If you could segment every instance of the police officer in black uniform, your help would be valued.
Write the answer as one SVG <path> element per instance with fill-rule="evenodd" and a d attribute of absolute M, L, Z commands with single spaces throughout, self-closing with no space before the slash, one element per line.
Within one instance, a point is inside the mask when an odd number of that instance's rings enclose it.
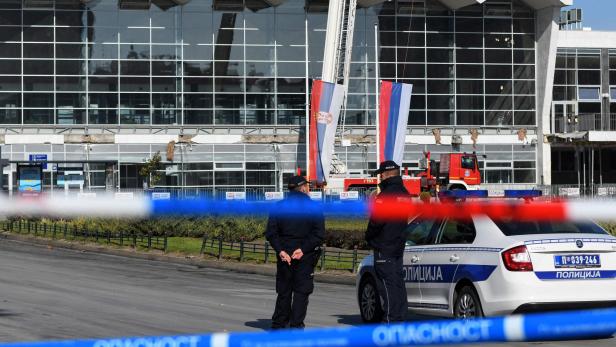
<path fill-rule="evenodd" d="M 408 307 L 406 289 L 404 281 L 403 258 L 406 240 L 405 230 L 407 226 L 406 221 L 382 221 L 372 216 L 366 231 L 365 238 L 374 251 L 374 266 L 377 277 L 383 286 L 383 301 L 384 321 L 388 323 L 393 322 L 404 321 Z M 394 161 L 383 161 L 376 173 L 381 175 L 382 180 L 379 186 L 381 190 L 375 203 L 379 203 L 379 198 L 410 198 L 410 195 L 403 185 L 402 179 L 400 175 L 400 168 Z"/>
<path fill-rule="evenodd" d="M 308 195 L 308 185 L 306 179 L 300 176 L 295 176 L 290 178 L 288 183 L 289 193 L 287 198 L 279 203 L 281 208 L 275 210 L 281 213 L 272 213 L 269 218 L 265 235 L 267 239 L 278 255 L 276 282 L 277 301 L 274 313 L 272 317 L 272 329 L 293 328 L 303 328 L 308 304 L 308 298 L 314 287 L 313 281 L 314 269 L 318 258 L 319 248 L 324 238 L 325 229 L 322 211 L 318 211 Z"/>

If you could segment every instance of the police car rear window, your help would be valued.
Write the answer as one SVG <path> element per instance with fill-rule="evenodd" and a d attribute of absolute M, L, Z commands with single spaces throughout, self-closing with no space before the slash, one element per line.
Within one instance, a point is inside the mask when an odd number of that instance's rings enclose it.
<path fill-rule="evenodd" d="M 609 234 L 603 229 L 595 224 L 590 222 L 586 223 L 572 222 L 526 222 L 504 221 L 494 222 L 506 236 L 508 236 L 542 234 L 603 234 L 601 235 Z"/>

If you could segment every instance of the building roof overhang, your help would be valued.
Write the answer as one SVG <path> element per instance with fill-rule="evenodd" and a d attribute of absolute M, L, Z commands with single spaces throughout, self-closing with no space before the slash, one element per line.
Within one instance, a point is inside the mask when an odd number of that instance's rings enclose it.
<path fill-rule="evenodd" d="M 570 6 L 573 4 L 573 0 L 522 0 L 525 4 L 532 8 L 536 10 L 542 9 L 548 7 L 557 7 Z M 438 1 L 446 6 L 450 9 L 455 10 L 468 6 L 475 4 L 481 4 L 485 2 L 485 0 L 436 0 Z M 387 0 L 358 0 L 358 4 L 362 7 L 368 7 L 382 3 Z"/>
<path fill-rule="evenodd" d="M 569 6 L 573 5 L 573 0 L 522 0 L 526 5 L 536 10 L 538 10 L 549 7 L 560 7 Z"/>

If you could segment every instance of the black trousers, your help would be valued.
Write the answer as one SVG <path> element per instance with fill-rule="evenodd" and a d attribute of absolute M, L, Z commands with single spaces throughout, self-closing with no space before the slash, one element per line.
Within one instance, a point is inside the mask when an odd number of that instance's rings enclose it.
<path fill-rule="evenodd" d="M 404 281 L 403 260 L 403 256 L 395 257 L 384 257 L 377 250 L 374 253 L 375 264 L 374 266 L 377 277 L 383 287 L 381 295 L 383 300 L 384 322 L 388 323 L 393 322 L 404 321 L 408 307 L 406 288 Z"/>
<path fill-rule="evenodd" d="M 277 265 L 276 286 L 277 297 L 275 310 L 272 319 L 272 329 L 286 328 L 288 325 L 292 328 L 303 328 L 307 310 L 309 295 L 313 292 L 314 286 L 313 280 L 316 255 L 312 253 L 303 255 L 302 260 L 293 260 L 291 265 L 278 259 Z"/>

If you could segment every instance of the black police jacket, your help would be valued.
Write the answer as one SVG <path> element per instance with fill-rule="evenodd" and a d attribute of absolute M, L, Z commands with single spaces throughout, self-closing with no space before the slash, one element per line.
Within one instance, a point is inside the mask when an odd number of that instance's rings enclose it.
<path fill-rule="evenodd" d="M 406 221 L 381 221 L 371 216 L 365 235 L 365 238 L 369 245 L 376 251 L 380 252 L 382 257 L 394 257 L 403 256 L 406 240 L 406 235 L 405 231 L 407 227 Z M 410 195 L 403 185 L 401 176 L 394 176 L 385 180 L 380 183 L 381 193 L 376 197 L 391 197 L 410 198 Z"/>
<path fill-rule="evenodd" d="M 302 213 L 301 206 L 316 206 L 307 194 L 290 190 L 288 197 L 277 204 L 293 204 L 291 208 L 295 209 L 296 204 L 298 210 L 291 213 L 281 214 L 271 213 L 268 220 L 265 236 L 278 255 L 283 250 L 290 255 L 299 247 L 305 255 L 313 252 L 322 245 L 325 233 L 325 228 L 324 217 L 321 211 L 308 213 Z M 290 206 L 282 206 L 281 210 L 288 211 Z M 315 211 L 309 207 L 305 209 Z"/>

